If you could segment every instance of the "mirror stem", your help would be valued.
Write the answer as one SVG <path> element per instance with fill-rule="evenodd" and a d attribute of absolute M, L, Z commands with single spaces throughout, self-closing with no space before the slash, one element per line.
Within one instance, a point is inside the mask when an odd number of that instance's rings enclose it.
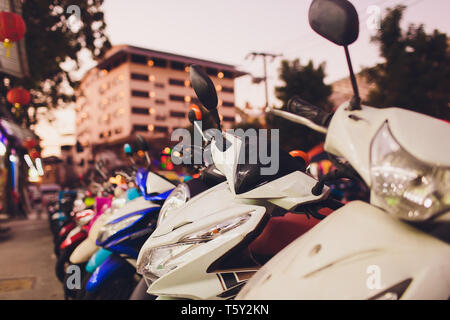
<path fill-rule="evenodd" d="M 201 136 L 204 143 L 207 143 L 208 141 L 204 135 L 201 128 L 200 127 L 198 123 L 199 122 L 201 121 L 194 121 L 193 124 L 195 128 L 196 130 L 197 128 L 197 130 Z"/>
<path fill-rule="evenodd" d="M 347 62 L 349 69 L 350 74 L 350 78 L 354 93 L 354 95 L 350 103 L 350 110 L 360 110 L 361 106 L 360 105 L 361 101 L 355 75 L 354 74 L 350 57 L 348 46 L 344 46 Z"/>
<path fill-rule="evenodd" d="M 146 160 L 148 164 L 149 167 L 151 164 L 150 156 L 149 155 L 147 151 L 145 153 Z"/>
<path fill-rule="evenodd" d="M 219 130 L 222 131 L 221 126 L 220 118 L 218 113 L 217 109 L 214 109 L 210 111 L 211 114 L 218 127 Z"/>

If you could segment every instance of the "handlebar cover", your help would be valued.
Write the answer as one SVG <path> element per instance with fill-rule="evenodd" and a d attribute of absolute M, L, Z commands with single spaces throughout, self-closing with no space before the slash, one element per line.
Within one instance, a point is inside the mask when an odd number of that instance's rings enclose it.
<path fill-rule="evenodd" d="M 311 121 L 320 126 L 327 128 L 331 119 L 333 114 L 322 109 L 309 103 L 297 96 L 293 96 L 288 102 L 287 107 L 288 111 L 292 113 L 305 118 Z"/>

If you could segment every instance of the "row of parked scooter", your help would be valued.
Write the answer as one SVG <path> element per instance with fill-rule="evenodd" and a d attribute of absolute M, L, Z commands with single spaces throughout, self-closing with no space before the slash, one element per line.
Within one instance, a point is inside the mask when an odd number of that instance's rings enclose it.
<path fill-rule="evenodd" d="M 96 168 L 105 179 L 94 196 L 83 191 L 62 193 L 59 202 L 49 208 L 49 218 L 55 237 L 55 252 L 59 255 L 55 273 L 63 283 L 66 298 L 89 299 L 267 299 L 448 299 L 450 295 L 450 248 L 449 244 L 450 190 L 450 127 L 446 122 L 399 108 L 379 109 L 361 105 L 347 47 L 358 38 L 358 16 L 352 4 L 345 0 L 313 0 L 309 12 L 310 25 L 317 33 L 345 49 L 354 91 L 353 99 L 329 113 L 297 97 L 292 98 L 284 110 L 270 110 L 273 114 L 325 134 L 325 148 L 336 169 L 316 179 L 308 170 L 308 155 L 299 151 L 288 153 L 279 150 L 279 170 L 273 174 L 261 174 L 266 163 L 260 159 L 254 163 L 242 163 L 242 153 L 249 154 L 253 144 L 242 136 L 222 131 L 217 108 L 218 99 L 213 82 L 199 66 L 191 65 L 190 72 L 192 86 L 199 100 L 215 121 L 220 134 L 210 135 L 201 132 L 198 122 L 205 116 L 199 107 L 191 107 L 189 118 L 203 140 L 202 145 L 181 150 L 181 156 L 191 156 L 200 149 L 203 161 L 197 165 L 199 176 L 177 185 L 154 172 L 132 165 L 127 172 L 116 172 L 124 181 L 113 186 L 99 163 Z M 338 202 L 329 186 L 330 181 L 348 179 L 364 185 L 370 192 L 370 201 Z M 146 152 L 149 146 L 140 138 L 138 148 Z M 130 157 L 134 151 L 126 144 L 124 150 Z"/>

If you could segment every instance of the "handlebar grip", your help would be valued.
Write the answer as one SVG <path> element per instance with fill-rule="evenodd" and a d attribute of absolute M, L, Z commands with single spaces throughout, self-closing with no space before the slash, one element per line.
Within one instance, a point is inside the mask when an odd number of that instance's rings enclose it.
<path fill-rule="evenodd" d="M 287 110 L 292 113 L 305 118 L 311 121 L 320 126 L 324 127 L 328 127 L 330 121 L 332 116 L 332 113 L 323 110 L 316 106 L 305 101 L 297 96 L 295 96 L 289 100 L 287 106 Z"/>

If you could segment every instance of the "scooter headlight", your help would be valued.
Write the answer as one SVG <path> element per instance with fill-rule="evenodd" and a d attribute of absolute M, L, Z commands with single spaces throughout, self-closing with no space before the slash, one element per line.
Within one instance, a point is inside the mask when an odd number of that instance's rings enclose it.
<path fill-rule="evenodd" d="M 189 188 L 184 184 L 179 184 L 170 194 L 168 198 L 165 201 L 160 211 L 157 224 L 158 225 L 164 221 L 172 210 L 174 210 L 180 207 L 188 201 L 190 197 Z"/>
<path fill-rule="evenodd" d="M 110 237 L 115 234 L 119 231 L 131 225 L 142 217 L 142 215 L 140 214 L 136 214 L 118 221 L 118 219 L 112 221 L 108 223 L 101 227 L 99 234 L 96 241 L 97 245 L 100 245 Z"/>
<path fill-rule="evenodd" d="M 251 215 L 249 212 L 245 214 L 234 218 L 192 234 L 187 235 L 180 239 L 178 243 L 159 247 L 153 248 L 147 253 L 144 254 L 142 260 L 137 268 L 138 272 L 150 280 L 154 281 L 181 265 L 190 258 L 193 253 L 193 249 L 197 248 L 202 243 L 210 241 L 227 232 L 240 226 L 250 219 Z"/>
<path fill-rule="evenodd" d="M 435 215 L 450 209 L 450 168 L 431 166 L 415 158 L 403 148 L 392 135 L 387 122 L 385 122 L 372 141 L 371 152 L 371 164 L 372 202 L 389 212 L 403 219 L 417 221 L 427 220 Z"/>

